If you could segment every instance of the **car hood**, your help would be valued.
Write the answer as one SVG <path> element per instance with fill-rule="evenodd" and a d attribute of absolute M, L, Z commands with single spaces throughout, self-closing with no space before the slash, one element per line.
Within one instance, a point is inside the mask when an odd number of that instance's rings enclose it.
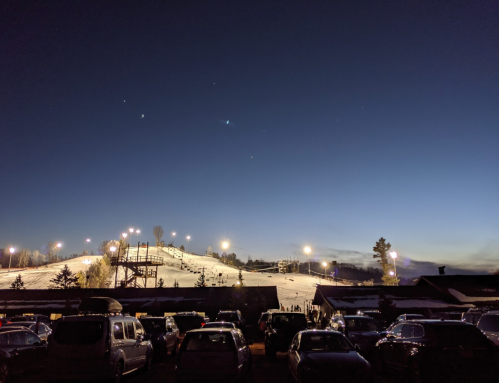
<path fill-rule="evenodd" d="M 308 351 L 300 353 L 302 361 L 302 363 L 306 364 L 316 369 L 320 370 L 341 372 L 342 374 L 354 374 L 361 370 L 369 368 L 369 363 L 355 351 L 343 352 L 328 352 Z"/>

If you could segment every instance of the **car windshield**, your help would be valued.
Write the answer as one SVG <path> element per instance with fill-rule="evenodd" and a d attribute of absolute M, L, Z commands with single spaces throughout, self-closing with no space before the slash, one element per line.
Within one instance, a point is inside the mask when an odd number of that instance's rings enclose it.
<path fill-rule="evenodd" d="M 166 331 L 165 323 L 165 319 L 140 319 L 140 321 L 144 328 L 146 333 L 148 334 L 164 332 Z"/>
<path fill-rule="evenodd" d="M 182 343 L 182 349 L 186 351 L 231 351 L 235 349 L 235 345 L 232 336 L 231 332 L 195 332 L 191 333 L 187 333 Z"/>
<path fill-rule="evenodd" d="M 433 326 L 438 342 L 441 347 L 450 347 L 454 348 L 471 347 L 485 347 L 487 342 L 481 331 L 474 326 L 470 325 L 448 325 L 444 326 Z"/>
<path fill-rule="evenodd" d="M 320 333 L 303 334 L 301 338 L 300 350 L 305 351 L 342 352 L 349 351 L 353 351 L 353 348 L 350 342 L 342 335 L 332 332 L 328 334 Z"/>
<path fill-rule="evenodd" d="M 205 328 L 233 328 L 235 327 L 233 323 L 231 322 L 209 322 L 211 323 L 207 323 L 202 327 Z"/>
<path fill-rule="evenodd" d="M 382 329 L 378 322 L 371 318 L 345 318 L 346 328 L 350 331 L 381 331 Z"/>
<path fill-rule="evenodd" d="M 301 328 L 307 328 L 307 322 L 305 316 L 302 314 L 274 314 L 272 318 L 272 323 L 275 328 L 282 328 L 289 327 L 296 328 L 294 327 Z"/>
<path fill-rule="evenodd" d="M 55 341 L 60 344 L 71 345 L 87 345 L 96 343 L 104 336 L 104 321 L 68 321 L 66 322 L 62 321 L 57 326 L 54 336 Z"/>
<path fill-rule="evenodd" d="M 499 332 L 499 315 L 486 315 L 482 316 L 478 324 L 478 328 L 483 331 L 498 332 Z"/>
<path fill-rule="evenodd" d="M 219 313 L 216 319 L 218 321 L 234 322 L 239 320 L 238 315 L 235 313 Z"/>

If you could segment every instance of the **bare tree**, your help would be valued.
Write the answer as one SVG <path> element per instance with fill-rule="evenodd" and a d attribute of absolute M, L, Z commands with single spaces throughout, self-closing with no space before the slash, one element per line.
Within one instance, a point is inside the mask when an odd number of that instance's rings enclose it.
<path fill-rule="evenodd" d="M 20 254 L 18 260 L 18 267 L 23 268 L 28 266 L 31 255 L 31 251 L 28 249 L 23 249 Z"/>
<path fill-rule="evenodd" d="M 159 246 L 161 242 L 161 239 L 164 233 L 164 232 L 161 226 L 154 226 L 153 229 L 153 233 L 156 239 L 156 246 Z"/>

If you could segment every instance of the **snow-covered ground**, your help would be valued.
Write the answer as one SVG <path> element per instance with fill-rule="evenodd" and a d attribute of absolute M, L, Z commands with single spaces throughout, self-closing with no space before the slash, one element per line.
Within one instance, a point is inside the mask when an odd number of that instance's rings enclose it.
<path fill-rule="evenodd" d="M 164 287 L 172 287 L 176 281 L 180 287 L 193 287 L 198 280 L 204 268 L 206 282 L 208 286 L 219 286 L 219 273 L 222 273 L 223 286 L 231 286 L 237 283 L 239 270 L 222 264 L 218 259 L 185 253 L 175 248 L 163 248 L 149 247 L 148 256 L 158 256 L 163 258 L 165 265 L 158 267 L 158 282 L 161 277 L 164 281 Z M 303 274 L 279 274 L 271 272 L 250 272 L 242 271 L 243 284 L 247 286 L 276 286 L 280 303 L 286 307 L 297 305 L 304 307 L 305 301 L 313 299 L 317 283 L 328 284 L 333 283 L 319 278 Z M 26 289 L 45 289 L 49 287 L 51 279 L 67 264 L 71 272 L 85 271 L 89 267 L 88 263 L 101 259 L 101 256 L 88 256 L 88 255 L 37 268 L 22 269 L 12 269 L 9 274 L 6 269 L 0 269 L 0 289 L 8 289 L 17 276 L 20 273 Z M 118 281 L 123 280 L 125 275 L 124 268 L 120 267 L 118 271 Z M 133 260 L 137 255 L 137 249 L 130 249 L 129 257 Z M 139 257 L 146 257 L 146 248 L 140 248 Z M 154 287 L 154 279 L 149 279 L 147 288 Z M 115 287 L 114 274 L 110 281 L 110 287 Z M 139 284 L 143 284 L 143 279 L 138 279 Z"/>

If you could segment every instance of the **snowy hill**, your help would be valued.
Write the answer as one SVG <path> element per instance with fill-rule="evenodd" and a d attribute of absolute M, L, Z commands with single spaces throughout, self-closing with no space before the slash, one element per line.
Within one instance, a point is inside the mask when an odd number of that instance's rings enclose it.
<path fill-rule="evenodd" d="M 163 258 L 165 265 L 158 268 L 158 282 L 161 277 L 164 281 L 164 287 L 173 287 L 174 281 L 178 282 L 179 287 L 194 287 L 203 269 L 205 274 L 206 282 L 209 287 L 222 285 L 229 286 L 235 285 L 238 279 L 239 270 L 223 264 L 217 259 L 205 256 L 200 256 L 186 253 L 174 248 L 163 248 L 149 247 L 148 256 L 158 256 Z M 316 283 L 329 284 L 333 283 L 309 275 L 292 273 L 284 274 L 278 274 L 271 272 L 250 272 L 242 271 L 243 284 L 247 286 L 276 286 L 280 303 L 286 307 L 297 305 L 304 307 L 305 301 L 314 299 Z M 24 285 L 27 289 L 46 289 L 50 284 L 50 280 L 67 264 L 72 272 L 85 271 L 89 267 L 88 263 L 101 259 L 101 256 L 84 256 L 37 268 L 21 269 L 15 269 L 8 273 L 6 269 L 0 270 L 0 289 L 8 289 L 18 274 L 21 274 Z M 125 275 L 124 268 L 119 267 L 117 281 L 123 280 Z M 129 258 L 133 260 L 137 255 L 137 249 L 130 248 Z M 154 279 L 148 279 L 148 288 L 154 287 Z M 139 256 L 144 257 L 147 249 L 141 248 Z M 114 274 L 110 281 L 110 287 L 115 287 Z M 142 284 L 143 279 L 137 281 Z M 222 277 L 218 279 L 221 272 Z M 223 280 L 223 284 L 218 282 Z"/>

